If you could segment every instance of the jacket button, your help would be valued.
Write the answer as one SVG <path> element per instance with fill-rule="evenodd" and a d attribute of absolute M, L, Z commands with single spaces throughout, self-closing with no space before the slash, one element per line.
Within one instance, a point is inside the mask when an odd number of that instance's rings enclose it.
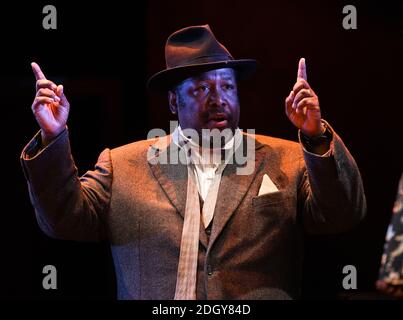
<path fill-rule="evenodd" d="M 211 265 L 207 265 L 207 272 L 210 277 L 213 273 Z"/>
<path fill-rule="evenodd" d="M 207 235 L 210 235 L 211 233 L 211 229 L 209 228 L 208 227 L 205 231 Z"/>

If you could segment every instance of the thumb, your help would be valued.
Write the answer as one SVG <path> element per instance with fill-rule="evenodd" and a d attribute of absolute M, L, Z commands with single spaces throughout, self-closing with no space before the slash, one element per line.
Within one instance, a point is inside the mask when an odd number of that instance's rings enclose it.
<path fill-rule="evenodd" d="M 60 104 L 65 107 L 68 107 L 69 105 L 69 103 L 65 95 L 64 94 L 64 89 L 63 85 L 58 85 L 56 91 L 56 95 L 61 99 Z"/>
<path fill-rule="evenodd" d="M 301 58 L 299 61 L 297 77 L 297 80 L 302 79 L 306 80 L 307 82 L 307 76 L 306 67 L 305 58 Z"/>

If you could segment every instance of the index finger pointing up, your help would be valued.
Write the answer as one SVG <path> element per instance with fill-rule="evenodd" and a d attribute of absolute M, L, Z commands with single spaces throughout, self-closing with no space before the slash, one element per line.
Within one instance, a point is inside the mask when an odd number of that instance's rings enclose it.
<path fill-rule="evenodd" d="M 306 69 L 305 58 L 301 58 L 299 61 L 298 71 L 297 76 L 297 80 L 302 78 L 303 79 L 307 81 L 307 74 Z"/>
<path fill-rule="evenodd" d="M 45 75 L 44 75 L 39 66 L 37 63 L 33 62 L 32 64 L 31 62 L 31 66 L 35 76 L 36 80 L 39 80 L 46 79 Z"/>

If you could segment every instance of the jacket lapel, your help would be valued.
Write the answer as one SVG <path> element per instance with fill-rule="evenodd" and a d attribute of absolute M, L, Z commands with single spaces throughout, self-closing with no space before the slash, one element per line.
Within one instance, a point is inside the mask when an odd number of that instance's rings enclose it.
<path fill-rule="evenodd" d="M 255 140 L 255 152 L 254 156 L 248 155 L 247 159 L 248 163 L 254 162 L 254 168 L 252 173 L 247 175 L 241 175 L 237 174 L 237 168 L 241 168 L 241 165 L 235 163 L 227 165 L 223 172 L 220 185 L 217 201 L 215 209 L 211 235 L 209 243 L 209 249 L 210 249 L 222 231 L 226 224 L 241 202 L 251 185 L 264 160 L 266 152 L 262 144 Z M 255 139 L 244 134 L 244 143 L 249 143 L 250 139 Z"/>
<path fill-rule="evenodd" d="M 149 164 L 154 176 L 170 201 L 182 218 L 184 218 L 185 213 L 187 190 L 187 165 L 178 160 L 174 165 L 169 160 L 167 163 L 157 160 L 160 159 L 169 159 L 170 152 L 172 147 L 172 139 L 170 135 L 165 138 L 161 138 L 154 144 L 149 147 L 154 156 L 155 161 L 148 161 Z M 207 249 L 207 236 L 201 226 L 199 235 L 199 239 L 202 245 Z M 178 156 L 185 156 L 183 154 Z M 180 153 L 183 152 L 181 149 Z M 174 151 L 173 154 L 175 156 Z"/>

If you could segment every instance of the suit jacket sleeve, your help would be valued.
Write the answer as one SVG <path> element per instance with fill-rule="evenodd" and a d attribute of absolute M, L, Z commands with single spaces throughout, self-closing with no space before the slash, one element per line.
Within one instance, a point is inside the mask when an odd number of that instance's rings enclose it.
<path fill-rule="evenodd" d="M 69 142 L 68 130 L 66 128 L 50 145 L 40 150 L 40 132 L 35 136 L 22 151 L 21 162 L 28 186 L 31 202 L 34 207 L 39 226 L 48 236 L 59 239 L 83 241 L 98 241 L 106 239 L 105 216 L 109 206 L 112 180 L 112 169 L 109 149 L 104 150 L 100 155 L 94 170 L 86 172 L 82 177 L 78 177 L 78 172 L 72 157 Z"/>
<path fill-rule="evenodd" d="M 366 210 L 366 201 L 361 177 L 357 166 L 353 158 L 336 132 L 326 123 L 333 136 L 330 147 L 331 153 L 325 156 L 320 156 L 310 153 L 303 148 L 303 159 L 301 162 L 302 177 L 298 192 L 300 211 L 304 228 L 307 233 L 318 234 L 336 233 L 346 231 L 354 226 L 364 217 Z"/>

